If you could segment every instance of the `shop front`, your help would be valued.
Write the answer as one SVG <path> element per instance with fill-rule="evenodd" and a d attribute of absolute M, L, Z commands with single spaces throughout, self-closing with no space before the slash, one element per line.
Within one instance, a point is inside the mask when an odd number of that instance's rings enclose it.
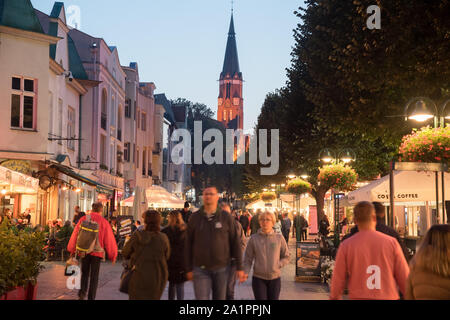
<path fill-rule="evenodd" d="M 39 180 L 32 177 L 9 169 L 2 166 L 0 166 L 0 211 L 2 215 L 9 209 L 12 214 L 13 218 L 20 219 L 23 213 L 31 214 L 30 224 L 35 225 L 39 223 L 40 210 L 39 193 Z"/>
<path fill-rule="evenodd" d="M 418 171 L 396 171 L 394 174 L 394 194 L 395 204 L 393 220 L 393 227 L 404 239 L 417 240 L 424 236 L 427 231 L 432 225 L 446 223 L 445 218 L 445 213 L 442 209 L 441 197 L 438 204 L 440 209 L 437 211 L 436 192 L 436 184 L 434 172 Z M 375 201 L 383 203 L 386 207 L 387 217 L 390 211 L 390 201 L 389 176 L 386 176 L 374 181 L 363 187 L 349 193 L 347 197 L 350 204 L 353 205 L 361 201 Z M 446 186 L 450 186 L 450 174 L 446 173 L 444 183 Z M 447 187 L 444 194 L 446 199 L 450 199 L 450 188 Z M 438 185 L 442 183 L 439 178 Z"/>

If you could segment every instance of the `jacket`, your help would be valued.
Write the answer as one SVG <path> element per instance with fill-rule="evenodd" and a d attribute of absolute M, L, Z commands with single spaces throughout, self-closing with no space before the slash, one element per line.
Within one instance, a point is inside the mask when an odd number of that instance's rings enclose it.
<path fill-rule="evenodd" d="M 424 300 L 428 299 L 437 300 L 450 300 L 450 278 L 443 277 L 433 273 L 420 269 L 412 268 L 409 276 L 407 281 L 406 288 L 405 299 L 410 300 Z"/>
<path fill-rule="evenodd" d="M 244 230 L 244 232 L 246 232 L 249 226 L 249 217 L 245 215 L 241 215 L 240 219 L 239 220 L 240 224 L 241 222 L 242 227 Z"/>
<path fill-rule="evenodd" d="M 335 300 L 341 299 L 347 283 L 350 299 L 387 300 L 399 300 L 399 289 L 402 294 L 405 294 L 406 281 L 409 274 L 409 268 L 398 243 L 394 238 L 374 230 L 364 230 L 359 232 L 349 239 L 343 241 L 338 250 L 331 281 L 330 299 Z"/>
<path fill-rule="evenodd" d="M 99 232 L 98 237 L 100 246 L 106 251 L 108 259 L 115 261 L 117 257 L 118 253 L 118 249 L 117 245 L 116 240 L 111 227 L 107 220 L 101 216 L 101 214 L 95 212 L 91 212 L 91 221 L 96 221 L 99 225 Z M 86 220 L 86 216 L 82 216 L 79 220 L 73 232 L 68 244 L 67 249 L 72 254 L 76 252 L 76 244 L 80 227 L 82 222 Z M 103 259 L 104 253 L 100 252 L 94 252 L 90 254 L 90 255 L 99 257 Z"/>
<path fill-rule="evenodd" d="M 129 287 L 129 296 L 130 300 L 159 300 L 162 295 L 168 279 L 168 268 L 167 261 L 170 256 L 170 246 L 169 241 L 166 235 L 160 232 L 152 232 L 144 230 L 142 231 L 136 231 L 125 245 L 122 252 L 125 259 L 130 259 L 130 265 L 134 266 L 135 270 L 130 280 Z"/>
<path fill-rule="evenodd" d="M 169 278 L 169 282 L 174 283 L 181 283 L 186 281 L 185 276 L 186 269 L 185 262 L 185 249 L 184 251 L 186 236 L 186 230 L 182 230 L 178 227 L 166 226 L 161 232 L 167 235 L 170 245 L 171 250 L 171 254 L 168 262 Z"/>
<path fill-rule="evenodd" d="M 260 228 L 259 219 L 259 214 L 255 214 L 251 219 L 250 224 L 251 233 L 252 235 L 257 233 Z"/>
<path fill-rule="evenodd" d="M 211 271 L 215 271 L 228 266 L 232 258 L 236 259 L 237 270 L 242 270 L 242 252 L 240 235 L 238 234 L 235 219 L 228 213 L 219 209 L 219 207 L 209 219 L 204 211 L 203 205 L 198 211 L 192 214 L 189 220 L 185 248 L 186 264 L 187 272 L 191 272 L 195 266 Z"/>
<path fill-rule="evenodd" d="M 254 269 L 253 276 L 266 280 L 271 280 L 279 278 L 281 274 L 281 268 L 289 263 L 289 258 L 290 254 L 285 240 L 283 236 L 272 231 L 271 233 L 266 234 L 259 230 L 257 234 L 251 236 L 251 237 L 247 244 L 244 257 L 244 272 L 248 275 L 254 261 Z"/>

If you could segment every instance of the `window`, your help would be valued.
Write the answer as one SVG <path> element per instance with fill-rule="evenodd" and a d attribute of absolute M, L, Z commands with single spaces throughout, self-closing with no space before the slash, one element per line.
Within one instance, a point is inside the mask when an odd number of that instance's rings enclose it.
<path fill-rule="evenodd" d="M 11 97 L 11 127 L 17 128 L 28 129 L 36 129 L 36 125 L 35 121 L 34 116 L 36 109 L 36 80 L 30 79 L 26 79 L 22 77 L 13 77 L 11 85 L 12 92 Z"/>
<path fill-rule="evenodd" d="M 107 94 L 106 89 L 103 89 L 102 93 L 101 112 L 101 128 L 105 130 L 106 130 L 107 125 Z"/>
<path fill-rule="evenodd" d="M 63 101 L 64 100 L 60 99 L 58 101 L 58 137 L 61 138 L 62 138 L 63 128 Z M 63 140 L 58 140 L 58 144 L 62 145 Z"/>
<path fill-rule="evenodd" d="M 177 183 L 178 181 L 178 172 L 176 169 L 174 172 L 174 179 Z"/>
<path fill-rule="evenodd" d="M 124 149 L 124 159 L 125 161 L 130 162 L 130 144 L 128 141 L 126 144 L 125 142 Z"/>
<path fill-rule="evenodd" d="M 141 115 L 141 129 L 142 131 L 146 131 L 146 113 L 143 112 Z"/>
<path fill-rule="evenodd" d="M 112 97 L 111 100 L 111 126 L 114 126 L 115 128 L 116 122 L 116 112 L 115 97 Z"/>
<path fill-rule="evenodd" d="M 227 115 L 225 109 L 223 112 L 223 121 L 227 121 Z"/>
<path fill-rule="evenodd" d="M 137 127 L 139 130 L 140 126 L 140 112 L 138 109 L 137 114 Z"/>
<path fill-rule="evenodd" d="M 67 132 L 67 138 L 70 139 L 75 138 L 75 110 L 71 107 L 69 105 L 68 109 L 68 113 Z M 67 147 L 73 150 L 75 149 L 74 146 L 74 140 L 67 140 Z"/>
<path fill-rule="evenodd" d="M 146 176 L 146 150 L 145 147 L 142 153 L 142 175 L 145 176 Z"/>
<path fill-rule="evenodd" d="M 100 142 L 100 163 L 105 166 L 106 164 L 106 137 L 103 135 L 101 135 Z"/>
<path fill-rule="evenodd" d="M 131 118 L 131 99 L 126 99 L 125 104 L 125 117 L 127 118 Z"/>
<path fill-rule="evenodd" d="M 136 168 L 139 168 L 139 158 L 140 160 L 139 155 L 139 149 L 137 149 L 136 154 Z"/>
<path fill-rule="evenodd" d="M 134 143 L 133 146 L 133 157 L 132 161 L 135 162 L 136 156 L 136 147 Z"/>
<path fill-rule="evenodd" d="M 226 86 L 226 98 L 228 99 L 230 98 L 231 84 L 232 83 L 227 83 Z"/>
<path fill-rule="evenodd" d="M 233 119 L 232 114 L 232 110 L 230 110 L 229 113 L 229 119 L 232 120 Z"/>

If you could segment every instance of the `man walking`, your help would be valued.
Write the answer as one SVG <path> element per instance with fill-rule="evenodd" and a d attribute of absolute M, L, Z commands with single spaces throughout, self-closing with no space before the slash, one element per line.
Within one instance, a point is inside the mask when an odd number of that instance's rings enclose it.
<path fill-rule="evenodd" d="M 90 217 L 90 221 L 98 223 L 98 244 L 104 252 L 99 252 L 95 251 L 85 255 L 81 260 L 81 287 L 79 293 L 79 299 L 83 301 L 88 290 L 88 283 L 89 285 L 88 300 L 95 300 L 98 282 L 100 267 L 100 263 L 103 258 L 106 251 L 108 257 L 114 264 L 116 260 L 118 252 L 117 244 L 110 225 L 106 219 L 102 217 L 102 211 L 103 207 L 101 203 L 97 202 L 92 205 L 92 212 L 88 214 Z M 80 219 L 73 232 L 67 247 L 67 249 L 73 256 L 77 250 L 77 241 L 82 223 L 88 218 L 85 216 Z"/>
<path fill-rule="evenodd" d="M 247 231 L 249 227 L 249 220 L 248 213 L 246 210 L 240 217 L 239 221 L 241 224 L 245 234 L 247 237 Z"/>
<path fill-rule="evenodd" d="M 288 244 L 290 232 L 291 226 L 292 224 L 290 219 L 289 218 L 287 213 L 284 213 L 283 215 L 283 219 L 281 223 L 282 229 L 282 233 L 286 241 L 286 244 Z"/>
<path fill-rule="evenodd" d="M 239 279 L 243 278 L 242 255 L 242 251 L 240 238 L 236 227 L 236 223 L 229 213 L 222 210 L 218 207 L 219 195 L 216 187 L 207 187 L 203 192 L 203 199 L 204 205 L 196 212 L 192 214 L 187 227 L 186 250 L 187 280 L 193 280 L 195 296 L 197 300 L 209 300 L 212 292 L 212 300 L 225 300 L 226 296 L 229 266 L 232 258 L 236 260 L 236 274 Z"/>
<path fill-rule="evenodd" d="M 72 223 L 74 227 L 78 224 L 78 221 L 86 214 L 83 212 L 81 212 L 80 208 L 77 204 L 74 208 L 74 215 Z"/>
<path fill-rule="evenodd" d="M 293 236 L 295 232 L 296 241 L 298 242 L 302 241 L 303 229 L 305 226 L 306 219 L 299 213 L 295 216 L 294 221 L 293 234 Z"/>
<path fill-rule="evenodd" d="M 189 202 L 186 201 L 184 204 L 184 207 L 182 213 L 182 217 L 185 223 L 187 224 L 189 221 L 190 217 L 192 213 L 189 209 L 190 205 Z"/>
<path fill-rule="evenodd" d="M 354 209 L 354 220 L 358 227 L 359 232 L 350 238 L 342 242 L 338 250 L 335 267 L 332 275 L 330 299 L 341 299 L 344 290 L 347 284 L 350 299 L 391 300 L 398 300 L 399 296 L 398 289 L 404 296 L 406 283 L 410 271 L 399 244 L 395 239 L 380 232 L 376 231 L 376 218 L 374 206 L 369 202 L 359 202 Z"/>
<path fill-rule="evenodd" d="M 261 215 L 261 211 L 259 208 L 256 213 L 252 218 L 250 222 L 251 235 L 256 234 L 260 228 L 259 217 L 260 213 Z"/>

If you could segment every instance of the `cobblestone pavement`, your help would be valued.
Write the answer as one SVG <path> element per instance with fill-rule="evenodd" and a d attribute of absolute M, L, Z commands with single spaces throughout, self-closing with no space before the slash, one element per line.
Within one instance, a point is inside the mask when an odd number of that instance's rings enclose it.
<path fill-rule="evenodd" d="M 328 290 L 326 286 L 316 283 L 301 283 L 295 282 L 295 239 L 291 238 L 289 245 L 291 255 L 289 264 L 283 268 L 281 277 L 282 283 L 280 300 L 328 300 Z M 38 281 L 38 300 L 71 300 L 78 299 L 77 294 L 78 290 L 71 290 L 67 288 L 66 284 L 68 277 L 64 276 L 65 263 L 61 262 L 44 262 L 45 268 L 39 276 Z M 121 260 L 113 266 L 110 262 L 103 262 L 100 269 L 99 285 L 96 300 L 128 300 L 128 295 L 119 292 L 120 275 L 123 269 Z M 251 273 L 248 281 L 242 284 L 236 284 L 235 291 L 235 300 L 254 300 L 251 284 Z M 185 300 L 194 300 L 195 298 L 192 282 L 185 282 Z M 168 300 L 167 286 L 161 300 Z"/>

